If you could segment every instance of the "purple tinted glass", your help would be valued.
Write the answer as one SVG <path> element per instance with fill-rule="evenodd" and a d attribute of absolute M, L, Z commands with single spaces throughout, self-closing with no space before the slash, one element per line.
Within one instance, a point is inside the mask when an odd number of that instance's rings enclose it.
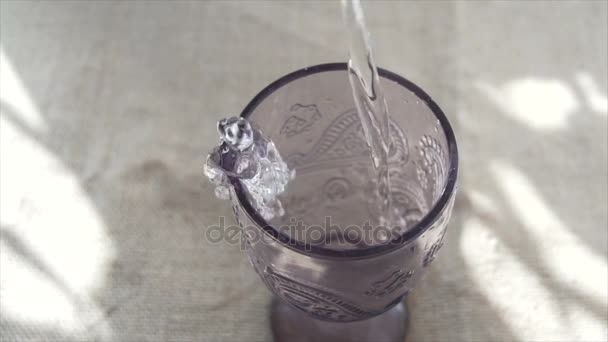
<path fill-rule="evenodd" d="M 379 69 L 388 107 L 391 113 L 389 165 L 393 206 L 398 208 L 405 224 L 396 230 L 387 230 L 375 225 L 378 213 L 370 195 L 374 189 L 372 165 L 351 92 L 345 63 L 334 63 L 305 68 L 284 76 L 264 89 L 246 106 L 241 115 L 247 118 L 273 140 L 283 159 L 297 174 L 280 198 L 286 213 L 267 222 L 253 209 L 245 189 L 238 180 L 233 179 L 232 201 L 236 219 L 243 229 L 242 242 L 252 265 L 264 283 L 280 300 L 273 302 L 271 320 L 275 341 L 343 341 L 360 340 L 366 336 L 372 340 L 395 341 L 404 340 L 406 310 L 401 303 L 435 258 L 443 243 L 455 196 L 458 157 L 454 134 L 445 115 L 429 96 L 414 84 L 391 72 Z M 373 223 L 367 227 L 361 223 L 368 221 Z M 369 231 L 374 239 L 367 240 Z"/>
<path fill-rule="evenodd" d="M 364 222 L 371 221 L 372 228 L 376 227 L 373 218 L 378 216 L 368 202 L 372 176 L 371 162 L 350 89 L 345 63 L 332 63 L 305 68 L 284 76 L 264 89 L 246 106 L 241 115 L 253 122 L 271 138 L 290 167 L 296 170 L 298 175 L 281 198 L 288 214 L 268 223 L 254 210 L 240 184 L 234 181 L 239 204 L 256 225 L 286 247 L 317 255 L 331 257 L 366 257 L 390 251 L 419 236 L 439 218 L 454 194 L 457 172 L 457 149 L 453 132 L 443 112 L 424 91 L 404 78 L 386 70 L 379 70 L 392 119 L 391 134 L 393 144 L 390 159 L 394 206 L 399 207 L 409 225 L 390 235 L 388 241 L 355 244 L 340 243 L 354 238 L 361 240 L 362 232 L 344 231 L 350 226 L 362 226 Z M 317 232 L 306 231 L 299 237 L 286 227 L 295 221 L 302 222 L 304 226 L 317 228 Z M 340 226 L 332 232 L 321 231 L 331 226 Z"/>

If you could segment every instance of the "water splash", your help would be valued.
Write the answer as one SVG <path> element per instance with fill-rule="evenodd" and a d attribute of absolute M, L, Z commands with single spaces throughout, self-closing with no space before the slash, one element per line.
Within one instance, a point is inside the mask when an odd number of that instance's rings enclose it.
<path fill-rule="evenodd" d="M 245 118 L 232 117 L 218 121 L 218 130 L 220 138 L 220 142 L 208 156 L 205 165 L 205 174 L 216 187 L 214 192 L 219 199 L 230 199 L 231 189 L 230 178 L 237 178 L 244 186 L 256 211 L 260 213 L 265 220 L 269 221 L 275 217 L 284 215 L 284 210 L 280 201 L 277 196 L 285 191 L 288 182 L 295 177 L 295 170 L 290 171 L 287 165 L 283 160 L 274 143 L 257 128 L 253 126 Z"/>

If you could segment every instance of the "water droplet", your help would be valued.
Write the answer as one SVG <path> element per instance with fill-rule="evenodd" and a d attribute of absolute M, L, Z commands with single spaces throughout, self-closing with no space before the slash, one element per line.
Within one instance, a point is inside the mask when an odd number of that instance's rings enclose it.
<path fill-rule="evenodd" d="M 378 237 L 380 241 L 380 242 L 384 242 L 388 240 L 388 233 L 383 230 L 379 232 Z"/>

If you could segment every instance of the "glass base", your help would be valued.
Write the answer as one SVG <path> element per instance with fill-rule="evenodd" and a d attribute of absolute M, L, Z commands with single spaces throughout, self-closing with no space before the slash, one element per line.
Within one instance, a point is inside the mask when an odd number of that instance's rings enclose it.
<path fill-rule="evenodd" d="M 275 342 L 323 342 L 327 341 L 336 342 L 363 342 L 368 341 L 381 342 L 401 342 L 405 340 L 408 318 L 407 307 L 403 301 L 381 315 L 362 321 L 344 323 L 323 321 L 315 319 L 274 297 L 271 306 L 271 326 Z"/>

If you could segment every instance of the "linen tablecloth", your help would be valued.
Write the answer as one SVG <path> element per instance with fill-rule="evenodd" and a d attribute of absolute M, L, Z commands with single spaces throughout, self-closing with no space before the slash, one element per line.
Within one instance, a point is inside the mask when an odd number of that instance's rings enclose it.
<path fill-rule="evenodd" d="M 236 245 L 208 243 L 204 233 L 221 216 L 231 217 L 230 205 L 213 197 L 213 188 L 202 176 L 203 157 L 216 142 L 215 121 L 238 113 L 257 92 L 280 76 L 305 66 L 347 60 L 347 46 L 338 2 L 186 1 L 169 2 L 151 1 L 1 1 L 1 127 L 0 341 L 270 341 L 268 316 L 271 296 Z M 429 272 L 407 299 L 411 314 L 407 341 L 607 341 L 607 198 L 608 154 L 607 47 L 608 9 L 606 1 L 502 1 L 375 1 L 364 4 L 378 64 L 419 84 L 439 103 L 454 126 L 461 155 L 459 192 L 445 244 Z"/>

